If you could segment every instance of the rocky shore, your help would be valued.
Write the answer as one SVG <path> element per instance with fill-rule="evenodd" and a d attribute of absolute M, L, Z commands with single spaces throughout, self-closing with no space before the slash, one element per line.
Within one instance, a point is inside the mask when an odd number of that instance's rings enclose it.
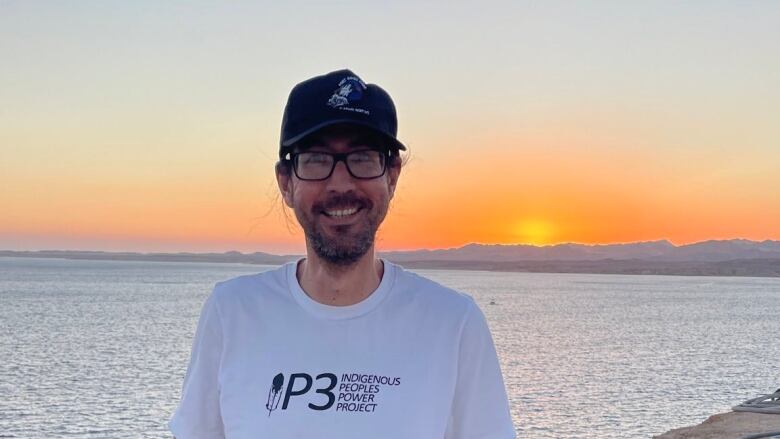
<path fill-rule="evenodd" d="M 780 414 L 767 414 L 747 412 L 737 412 L 733 411 L 712 416 L 699 425 L 676 429 L 654 437 L 654 439 L 738 439 L 755 434 L 773 432 L 780 432 Z"/>

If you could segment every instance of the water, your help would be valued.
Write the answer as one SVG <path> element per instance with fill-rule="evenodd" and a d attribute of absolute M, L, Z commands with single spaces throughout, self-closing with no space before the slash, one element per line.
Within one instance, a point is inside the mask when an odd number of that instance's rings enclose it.
<path fill-rule="evenodd" d="M 678 427 L 697 423 L 748 398 L 780 388 L 778 324 L 780 313 L 780 279 L 748 278 L 504 273 L 470 271 L 418 270 L 422 274 L 472 294 L 487 315 L 500 357 L 518 437 L 539 438 L 603 438 L 648 437 Z M 41 438 L 60 437 L 83 438 L 169 438 L 166 423 L 177 404 L 200 306 L 215 282 L 238 275 L 262 271 L 273 267 L 233 264 L 86 261 L 0 257 L 0 437 Z"/>

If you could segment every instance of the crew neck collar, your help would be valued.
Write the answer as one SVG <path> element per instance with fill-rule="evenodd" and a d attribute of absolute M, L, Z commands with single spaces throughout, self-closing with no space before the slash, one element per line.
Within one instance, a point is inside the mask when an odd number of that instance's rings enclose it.
<path fill-rule="evenodd" d="M 299 284 L 296 273 L 298 264 L 305 258 L 301 258 L 287 264 L 286 271 L 289 290 L 296 301 L 304 310 L 317 317 L 334 320 L 348 319 L 357 317 L 366 314 L 376 308 L 386 297 L 392 288 L 396 273 L 395 266 L 384 259 L 379 258 L 383 265 L 383 275 L 377 288 L 363 300 L 353 305 L 341 306 L 328 305 L 320 303 L 308 296 Z"/>

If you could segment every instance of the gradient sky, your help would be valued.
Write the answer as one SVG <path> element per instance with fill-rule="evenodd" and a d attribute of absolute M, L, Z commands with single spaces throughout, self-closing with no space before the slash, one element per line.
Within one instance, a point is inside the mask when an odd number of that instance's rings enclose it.
<path fill-rule="evenodd" d="M 667 239 L 677 244 L 725 238 L 780 239 L 780 1 L 624 2 L 517 1 L 507 2 L 304 2 L 0 1 L 0 250 L 60 249 L 150 251 L 303 251 L 303 237 L 293 220 L 286 221 L 272 176 L 282 111 L 290 87 L 308 77 L 346 67 L 391 92 L 399 113 L 399 137 L 412 151 L 389 216 L 379 235 L 380 249 L 452 247 L 472 242 L 549 244 L 562 242 L 605 243 Z"/>

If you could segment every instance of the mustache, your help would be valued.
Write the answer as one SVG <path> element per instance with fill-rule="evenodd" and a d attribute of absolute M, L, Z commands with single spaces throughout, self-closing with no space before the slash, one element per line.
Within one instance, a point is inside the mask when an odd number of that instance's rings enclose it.
<path fill-rule="evenodd" d="M 369 199 L 357 196 L 354 192 L 348 192 L 346 193 L 333 195 L 322 201 L 313 204 L 312 209 L 316 212 L 321 212 L 327 210 L 354 207 L 370 209 L 373 207 L 373 203 Z"/>

